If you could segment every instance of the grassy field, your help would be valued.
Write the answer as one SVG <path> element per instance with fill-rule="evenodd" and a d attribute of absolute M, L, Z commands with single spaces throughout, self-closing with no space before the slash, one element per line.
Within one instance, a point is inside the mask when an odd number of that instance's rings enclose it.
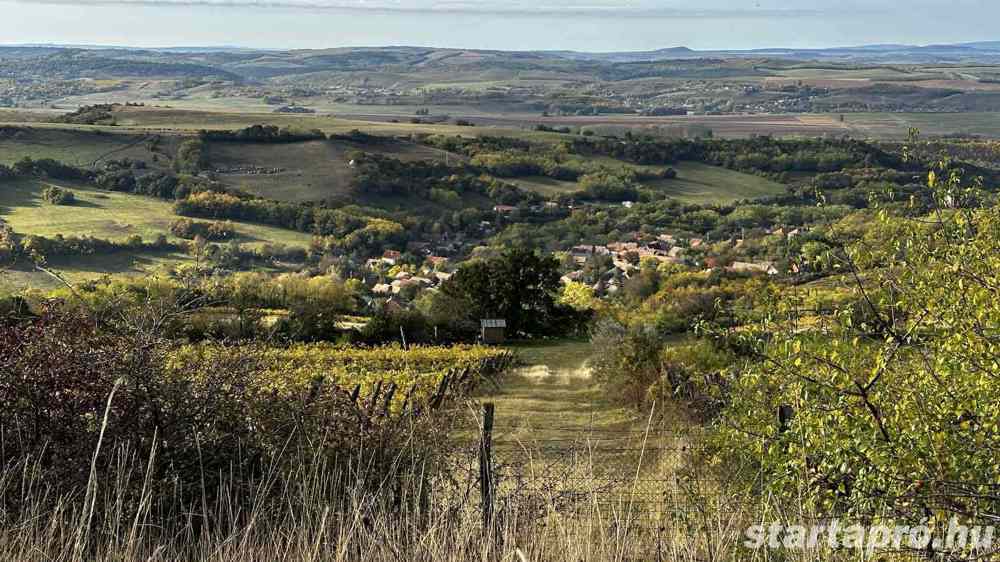
<path fill-rule="evenodd" d="M 165 163 L 170 162 L 180 138 L 174 135 L 124 134 L 114 131 L 59 129 L 34 125 L 30 127 L 0 130 L 0 164 L 9 165 L 25 157 L 36 159 L 49 158 L 73 165 L 87 167 L 100 160 L 129 158 L 146 161 L 151 164 L 155 158 Z"/>
<path fill-rule="evenodd" d="M 692 162 L 681 162 L 674 166 L 678 173 L 677 178 L 649 183 L 650 187 L 684 202 L 699 204 L 723 204 L 739 200 L 756 198 L 779 194 L 785 192 L 785 186 L 762 177 L 738 172 L 719 167 Z"/>
<path fill-rule="evenodd" d="M 535 192 L 547 197 L 556 196 L 565 193 L 577 192 L 580 188 L 576 182 L 559 180 L 543 176 L 527 176 L 529 177 L 515 178 L 505 180 L 518 186 L 523 189 Z"/>
<path fill-rule="evenodd" d="M 140 254 L 131 252 L 120 252 L 112 254 L 97 255 L 71 259 L 59 258 L 50 258 L 44 266 L 70 284 L 78 284 L 110 275 L 116 277 L 137 277 L 146 275 L 187 262 L 193 262 L 192 258 L 184 254 L 168 252 L 145 252 Z M 62 287 L 63 283 L 56 277 L 38 270 L 27 264 L 23 264 L 6 269 L 0 269 L 0 295 L 8 291 L 15 292 L 27 289 L 48 290 Z"/>
<path fill-rule="evenodd" d="M 783 185 L 764 178 L 719 167 L 692 162 L 682 162 L 672 166 L 679 173 L 676 179 L 647 182 L 643 184 L 668 196 L 688 203 L 701 204 L 723 204 L 745 199 L 750 199 L 783 193 L 786 189 Z M 553 196 L 580 191 L 579 185 L 574 182 L 556 180 L 545 177 L 528 177 L 508 180 L 523 188 L 547 196 Z M 658 166 L 637 166 L 608 158 L 592 159 L 610 167 L 630 167 L 638 169 L 663 169 Z"/>
<path fill-rule="evenodd" d="M 266 198 L 289 201 L 315 201 L 347 195 L 354 172 L 350 167 L 351 153 L 356 150 L 381 154 L 406 161 L 421 160 L 446 160 L 446 152 L 413 143 L 400 141 L 379 145 L 363 146 L 348 142 L 311 141 L 302 143 L 269 145 L 260 144 L 208 143 L 207 154 L 211 168 L 228 170 L 253 167 L 281 169 L 277 174 L 218 173 L 218 179 L 226 184 Z"/>
<path fill-rule="evenodd" d="M 402 139 L 388 139 L 383 144 L 363 145 L 347 141 L 316 141 L 288 144 L 205 143 L 210 170 L 218 170 L 217 179 L 226 185 L 268 198 L 295 202 L 323 200 L 348 195 L 353 171 L 349 166 L 352 152 L 356 150 L 381 154 L 406 161 L 431 160 L 458 162 L 462 157 Z M 10 165 L 25 157 L 37 159 L 49 158 L 81 167 L 91 167 L 105 160 L 126 158 L 146 162 L 151 169 L 168 169 L 179 144 L 190 132 L 167 131 L 154 133 L 122 128 L 98 128 L 83 126 L 33 124 L 29 126 L 0 129 L 0 164 Z M 278 168 L 281 172 L 273 174 L 249 173 L 254 168 Z M 394 201 L 382 202 L 364 199 L 357 202 L 364 205 L 385 203 L 396 206 Z"/>
<path fill-rule="evenodd" d="M 170 202 L 143 196 L 104 191 L 81 185 L 58 184 L 73 190 L 78 203 L 68 206 L 58 206 L 45 203 L 41 198 L 41 192 L 48 183 L 33 180 L 0 183 L 0 215 L 17 233 L 39 235 L 49 237 L 56 235 L 88 235 L 103 239 L 121 240 L 136 234 L 151 242 L 158 234 L 168 234 L 170 223 L 175 219 Z M 259 225 L 236 222 L 235 226 L 239 242 L 252 246 L 268 242 L 304 247 L 310 243 L 312 237 L 304 233 Z"/>

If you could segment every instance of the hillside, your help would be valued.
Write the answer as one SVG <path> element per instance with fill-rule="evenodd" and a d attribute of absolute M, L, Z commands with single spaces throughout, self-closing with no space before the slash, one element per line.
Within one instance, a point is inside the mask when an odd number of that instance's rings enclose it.
<path fill-rule="evenodd" d="M 352 154 L 361 151 L 393 157 L 405 161 L 446 161 L 445 152 L 408 142 L 387 140 L 374 145 L 366 145 L 345 141 L 315 141 L 278 145 L 219 143 L 208 142 L 206 154 L 210 167 L 219 181 L 235 188 L 267 198 L 295 202 L 340 199 L 351 196 L 350 185 L 355 172 L 350 165 Z"/>
<path fill-rule="evenodd" d="M 487 119 L 515 116 L 643 116 L 772 114 L 881 111 L 959 112 L 1000 110 L 1000 100 L 994 95 L 1000 74 L 1000 53 L 991 44 L 950 46 L 835 49 L 829 50 L 699 51 L 681 48 L 644 53 L 609 53 L 529 52 L 411 47 L 347 48 L 308 50 L 160 50 L 39 47 L 0 48 L 0 107 L 73 110 L 81 106 L 115 102 L 230 112 L 330 114 L 394 118 L 422 116 L 430 123 L 474 116 Z"/>
<path fill-rule="evenodd" d="M 155 167 L 169 166 L 181 138 L 175 135 L 135 134 L 103 130 L 87 130 L 32 126 L 0 126 L 0 164 L 10 165 L 26 157 L 36 159 L 49 158 L 81 167 L 91 167 L 109 159 L 129 158 L 144 161 Z"/>
<path fill-rule="evenodd" d="M 170 233 L 170 224 L 179 217 L 174 214 L 171 203 L 147 197 L 105 191 L 85 185 L 38 181 L 5 182 L 0 192 L 0 217 L 17 232 L 47 237 L 62 236 L 87 236 L 111 240 L 124 240 L 131 236 L 140 236 L 148 242 L 163 234 L 170 240 L 181 241 Z M 236 236 L 234 240 L 251 248 L 267 243 L 283 244 L 306 248 L 312 239 L 311 235 L 255 224 L 234 222 Z M 51 184 L 70 189 L 78 200 L 73 205 L 52 205 L 42 201 L 42 191 Z"/>

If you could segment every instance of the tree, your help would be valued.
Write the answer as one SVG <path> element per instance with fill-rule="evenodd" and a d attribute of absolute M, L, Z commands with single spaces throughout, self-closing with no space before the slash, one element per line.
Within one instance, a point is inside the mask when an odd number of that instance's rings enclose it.
<path fill-rule="evenodd" d="M 71 205 L 76 202 L 75 195 L 72 191 L 60 188 L 56 186 L 48 186 L 43 190 L 42 197 L 45 201 L 53 205 Z"/>
<path fill-rule="evenodd" d="M 190 139 L 183 142 L 179 145 L 174 163 L 176 171 L 181 173 L 196 174 L 207 165 L 204 143 L 199 139 Z"/>
<path fill-rule="evenodd" d="M 199 268 L 206 257 L 209 251 L 209 244 L 205 238 L 201 236 L 195 236 L 195 238 L 188 243 L 188 253 L 196 259 L 196 264 Z"/>
<path fill-rule="evenodd" d="M 466 304 L 467 316 L 476 319 L 493 317 L 506 319 L 509 333 L 527 335 L 537 335 L 551 332 L 555 329 L 554 320 L 568 312 L 555 301 L 561 287 L 558 261 L 550 256 L 542 257 L 530 250 L 519 248 L 507 249 L 499 258 L 468 263 L 443 285 L 442 290 L 448 296 L 461 300 Z"/>
<path fill-rule="evenodd" d="M 572 281 L 565 284 L 559 299 L 560 304 L 568 306 L 575 310 L 582 311 L 593 310 L 599 305 L 600 301 L 596 296 L 594 291 L 590 286 L 578 282 Z"/>

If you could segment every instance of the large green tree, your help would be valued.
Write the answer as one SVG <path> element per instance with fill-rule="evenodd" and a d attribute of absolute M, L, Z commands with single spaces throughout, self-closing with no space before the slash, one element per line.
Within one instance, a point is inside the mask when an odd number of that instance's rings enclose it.
<path fill-rule="evenodd" d="M 459 269 L 454 276 L 445 283 L 442 290 L 446 296 L 464 302 L 468 316 L 475 319 L 488 318 L 501 318 L 507 321 L 509 334 L 535 335 L 552 332 L 557 326 L 555 320 L 567 314 L 567 310 L 556 302 L 561 286 L 557 259 L 549 256 L 543 257 L 530 250 L 512 247 L 496 258 L 471 262 Z"/>

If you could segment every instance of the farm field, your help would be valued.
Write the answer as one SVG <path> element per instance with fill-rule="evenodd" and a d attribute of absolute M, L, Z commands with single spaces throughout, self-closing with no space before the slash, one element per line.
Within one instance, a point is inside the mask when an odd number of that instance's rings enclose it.
<path fill-rule="evenodd" d="M 277 114 L 270 112 L 252 112 L 192 110 L 155 107 L 122 107 L 115 110 L 114 115 L 118 125 L 114 127 L 79 125 L 69 127 L 85 130 L 110 130 L 144 132 L 196 132 L 200 130 L 233 130 L 261 124 L 304 130 L 317 129 L 329 134 L 345 134 L 357 129 L 372 134 L 391 136 L 406 136 L 417 133 L 475 136 L 482 134 L 496 134 L 545 138 L 558 137 L 550 133 L 522 130 L 515 124 L 499 128 L 467 127 L 450 124 L 412 123 L 403 118 L 396 123 L 391 122 L 396 116 L 387 116 L 376 121 L 319 114 L 311 115 Z M 0 125 L 5 122 L 5 113 L 0 110 Z M 64 129 L 68 125 L 57 125 Z"/>
<path fill-rule="evenodd" d="M 276 106 L 267 104 L 262 97 L 248 97 L 228 95 L 214 95 L 214 92 L 181 91 L 177 96 L 167 99 L 150 96 L 152 92 L 132 88 L 113 92 L 64 97 L 51 105 L 60 112 L 74 110 L 80 106 L 111 103 L 144 103 L 147 107 L 158 106 L 169 106 L 172 110 L 232 113 L 248 113 L 278 115 L 275 111 Z M 418 104 L 379 105 L 378 112 L 385 116 L 391 116 L 408 122 L 420 109 L 428 109 L 434 115 L 479 115 L 486 116 L 503 110 L 511 106 L 496 103 L 480 105 L 471 104 L 457 105 L 453 104 L 439 105 L 434 103 Z M 310 116 L 332 116 L 347 117 L 372 113 L 373 107 L 369 105 L 346 103 L 323 98 L 308 98 L 306 105 L 316 113 Z M 445 85 L 441 87 L 455 87 Z"/>
<path fill-rule="evenodd" d="M 63 129 L 108 133 L 174 133 L 189 134 L 202 130 L 234 130 L 257 124 L 265 124 L 304 130 L 318 129 L 328 134 L 344 134 L 357 130 L 377 135 L 407 137 L 414 134 L 434 134 L 471 136 L 494 135 L 539 140 L 559 140 L 565 135 L 531 130 L 540 123 L 553 127 L 589 128 L 601 134 L 638 130 L 651 134 L 682 135 L 691 128 L 707 128 L 718 138 L 745 138 L 756 134 L 795 138 L 850 135 L 857 138 L 888 139 L 905 138 L 910 127 L 918 127 L 927 135 L 971 134 L 1000 137 L 1000 112 L 924 113 L 844 113 L 842 122 L 840 114 L 810 113 L 804 114 L 697 115 L 656 117 L 631 115 L 575 116 L 542 116 L 519 113 L 490 112 L 482 110 L 464 112 L 458 107 L 452 118 L 468 118 L 479 126 L 467 127 L 446 123 L 410 123 L 397 107 L 357 106 L 356 114 L 340 116 L 319 114 L 307 115 L 178 109 L 155 107 L 130 107 L 116 109 L 117 126 L 71 125 L 39 122 L 39 118 L 52 120 L 51 113 L 25 112 L 0 109 L 0 125 L 27 125 L 39 129 Z M 99 157 L 105 151 L 121 147 L 113 137 L 95 143 L 101 146 L 81 150 L 75 157 L 82 162 Z M 39 139 L 35 144 L 44 150 L 57 154 L 76 151 L 55 139 Z M 6 145 L 0 153 L 0 161 L 9 161 L 29 152 L 15 145 Z"/>
<path fill-rule="evenodd" d="M 923 135 L 967 134 L 994 137 L 1000 136 L 1000 112 L 967 112 L 963 113 L 863 113 L 853 114 L 849 113 L 844 115 L 845 123 L 860 136 L 885 139 L 889 138 L 893 139 L 906 138 L 909 128 L 918 128 Z"/>
<path fill-rule="evenodd" d="M 355 347 L 322 343 L 293 345 L 286 348 L 270 347 L 262 351 L 261 359 L 270 374 L 271 385 L 276 392 L 292 392 L 309 387 L 320 380 L 349 391 L 360 384 L 359 395 L 367 397 L 381 390 L 387 392 L 392 384 L 399 390 L 391 395 L 391 407 L 398 411 L 408 400 L 429 400 L 440 388 L 445 377 L 452 379 L 447 387 L 457 392 L 463 384 L 466 390 L 473 389 L 492 377 L 503 373 L 511 361 L 511 353 L 499 348 L 471 345 L 449 347 L 417 346 L 404 349 L 397 344 L 374 347 Z M 206 357 L 229 355 L 232 349 L 222 344 L 196 344 L 182 347 L 172 354 L 171 367 L 187 374 L 191 365 L 203 364 Z M 387 394 L 378 397 L 386 402 Z"/>
<path fill-rule="evenodd" d="M 143 196 L 104 191 L 85 186 L 61 183 L 57 184 L 73 191 L 78 201 L 73 205 L 50 205 L 41 200 L 41 192 L 49 182 L 20 180 L 5 183 L 0 193 L 0 217 L 18 233 L 51 237 L 57 235 L 90 236 L 118 241 L 138 234 L 149 242 L 161 234 L 169 235 L 169 225 L 175 219 L 170 202 Z M 313 237 L 308 234 L 255 224 L 233 222 L 239 237 L 237 241 L 252 247 L 266 243 L 279 243 L 292 246 L 307 247 Z"/>

